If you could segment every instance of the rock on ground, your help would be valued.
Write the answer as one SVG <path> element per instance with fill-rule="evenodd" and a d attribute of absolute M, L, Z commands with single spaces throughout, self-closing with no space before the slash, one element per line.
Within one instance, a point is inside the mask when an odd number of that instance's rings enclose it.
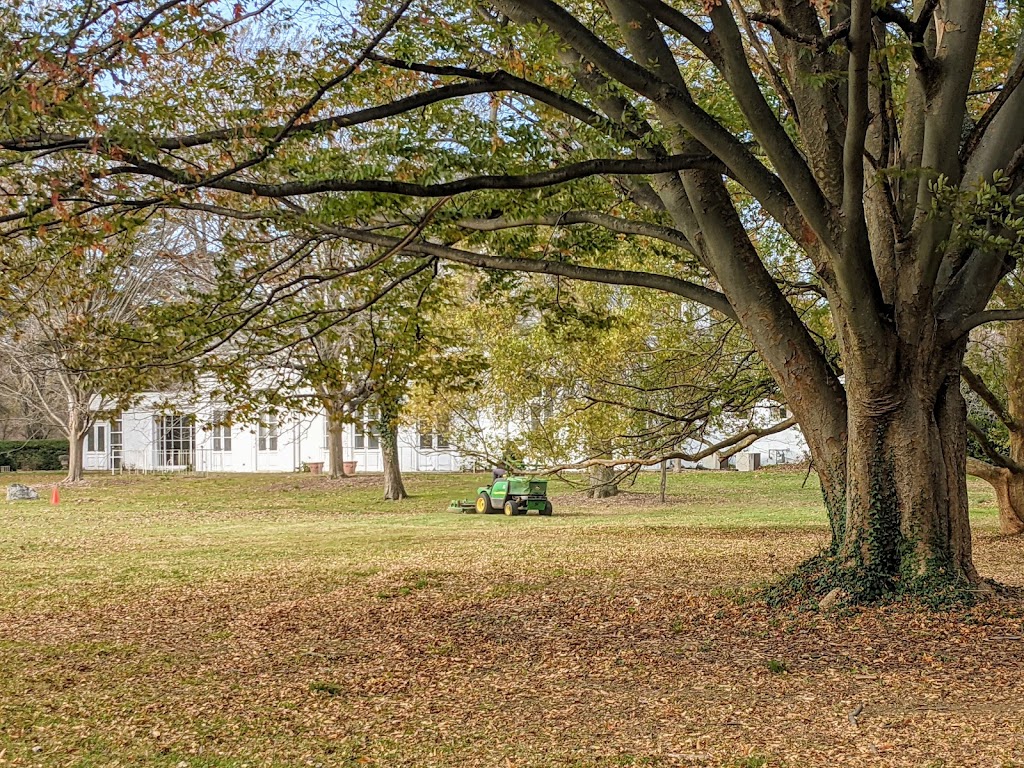
<path fill-rule="evenodd" d="M 39 498 L 38 493 L 34 490 L 23 484 L 13 484 L 8 486 L 7 491 L 7 501 L 28 500 L 34 500 Z"/>

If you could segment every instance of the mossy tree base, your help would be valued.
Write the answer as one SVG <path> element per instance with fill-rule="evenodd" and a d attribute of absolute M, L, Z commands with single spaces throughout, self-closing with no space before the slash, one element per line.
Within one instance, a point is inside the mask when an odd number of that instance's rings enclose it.
<path fill-rule="evenodd" d="M 1001 590 L 999 585 L 985 581 L 973 581 L 948 568 L 936 567 L 919 572 L 914 568 L 905 568 L 905 575 L 894 577 L 871 573 L 862 568 L 854 567 L 830 549 L 813 556 L 797 567 L 793 572 L 765 588 L 762 595 L 770 606 L 815 604 L 820 606 L 827 597 L 833 606 L 876 605 L 899 602 L 912 602 L 936 609 L 957 606 L 968 606 Z"/>
<path fill-rule="evenodd" d="M 770 590 L 776 599 L 795 598 L 820 600 L 831 593 L 828 603 L 878 603 L 910 598 L 933 604 L 971 602 L 988 589 L 973 565 L 964 458 L 966 451 L 966 407 L 958 384 L 963 345 L 933 358 L 894 357 L 879 375 L 847 375 L 848 404 L 845 434 L 835 436 L 833 443 L 845 448 L 841 461 L 828 464 L 831 457 L 812 441 L 810 448 L 817 464 L 830 470 L 820 475 L 833 538 L 829 549 L 801 566 L 788 580 Z"/>

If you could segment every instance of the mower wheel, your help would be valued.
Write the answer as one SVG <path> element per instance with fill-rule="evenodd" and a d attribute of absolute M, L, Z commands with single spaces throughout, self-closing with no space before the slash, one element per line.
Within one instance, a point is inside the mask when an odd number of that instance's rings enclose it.
<path fill-rule="evenodd" d="M 553 507 L 550 501 L 545 501 L 544 507 L 539 511 L 539 514 L 545 516 L 551 516 L 553 512 Z"/>
<path fill-rule="evenodd" d="M 475 503 L 475 512 L 479 514 L 490 514 L 492 511 L 490 499 L 488 494 L 481 492 L 478 496 Z"/>
<path fill-rule="evenodd" d="M 507 500 L 503 507 L 504 514 L 507 516 L 513 516 L 519 514 L 517 506 L 513 500 Z"/>

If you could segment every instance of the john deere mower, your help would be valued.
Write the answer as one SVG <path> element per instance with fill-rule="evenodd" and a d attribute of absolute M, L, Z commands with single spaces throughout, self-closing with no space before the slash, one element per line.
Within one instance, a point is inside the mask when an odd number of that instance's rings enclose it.
<path fill-rule="evenodd" d="M 494 480 L 491 486 L 478 487 L 476 501 L 456 500 L 449 505 L 450 510 L 481 514 L 491 514 L 502 512 L 508 516 L 529 514 L 532 510 L 544 516 L 552 515 L 553 507 L 547 496 L 547 480 L 513 476 Z"/>

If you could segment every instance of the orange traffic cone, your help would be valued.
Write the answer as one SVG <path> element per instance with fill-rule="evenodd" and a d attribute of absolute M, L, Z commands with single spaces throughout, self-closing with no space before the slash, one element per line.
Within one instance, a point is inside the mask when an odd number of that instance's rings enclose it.
<path fill-rule="evenodd" d="M 60 503 L 60 499 L 59 486 L 54 485 L 52 490 L 51 497 L 51 504 L 56 505 Z"/>

